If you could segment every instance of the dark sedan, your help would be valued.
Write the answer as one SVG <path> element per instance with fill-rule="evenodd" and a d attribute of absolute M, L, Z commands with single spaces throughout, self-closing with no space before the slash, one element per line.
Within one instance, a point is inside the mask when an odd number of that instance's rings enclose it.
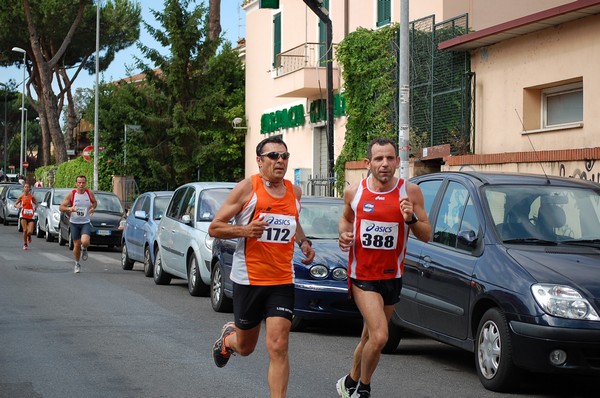
<path fill-rule="evenodd" d="M 466 350 L 473 352 L 478 375 L 485 388 L 496 391 L 511 390 L 526 371 L 561 374 L 570 373 L 600 375 L 600 185 L 584 180 L 532 175 L 471 172 L 429 174 L 412 179 L 422 188 L 426 207 L 433 229 L 432 241 L 424 244 L 413 237 L 409 238 L 403 281 L 402 297 L 390 324 L 390 337 L 384 352 L 395 351 L 404 330 L 410 330 Z"/>
<path fill-rule="evenodd" d="M 348 255 L 340 250 L 338 244 L 338 223 L 343 207 L 343 200 L 338 198 L 310 197 L 303 197 L 301 203 L 300 222 L 307 237 L 312 241 L 316 256 L 311 264 L 305 265 L 300 261 L 306 257 L 296 245 L 293 260 L 295 276 L 295 304 L 292 330 L 298 331 L 304 327 L 308 321 L 315 319 L 361 319 L 360 314 L 353 301 L 349 298 L 346 272 Z M 232 311 L 232 283 L 229 277 L 233 253 L 238 239 L 215 239 L 213 246 L 213 254 L 211 278 L 211 302 L 214 310 L 219 312 Z"/>
<path fill-rule="evenodd" d="M 110 248 L 117 247 L 121 245 L 123 227 L 121 222 L 124 221 L 125 213 L 119 198 L 113 192 L 93 191 L 97 201 L 97 206 L 94 212 L 90 217 L 91 223 L 91 228 L 90 245 L 97 246 L 107 246 Z M 70 212 L 62 212 L 60 217 L 58 242 L 62 246 L 68 243 L 69 249 L 73 249 L 73 241 L 71 237 L 70 224 L 69 222 Z"/>

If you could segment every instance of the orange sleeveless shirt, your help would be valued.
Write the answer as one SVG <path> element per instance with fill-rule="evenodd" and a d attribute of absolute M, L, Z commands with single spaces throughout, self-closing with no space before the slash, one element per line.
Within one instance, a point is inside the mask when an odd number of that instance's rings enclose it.
<path fill-rule="evenodd" d="M 259 174 L 250 177 L 253 185 L 253 192 L 249 201 L 244 205 L 242 211 L 234 218 L 237 225 L 246 225 L 262 216 L 270 225 L 259 239 L 251 238 L 239 238 L 233 260 L 231 275 L 231 280 L 239 284 L 263 286 L 290 284 L 294 282 L 294 272 L 292 260 L 294 249 L 294 241 L 300 205 L 294 193 L 293 186 L 289 180 L 283 180 L 287 191 L 282 198 L 275 198 L 268 193 Z"/>
<path fill-rule="evenodd" d="M 27 195 L 23 194 L 20 199 L 21 199 L 22 208 L 21 211 L 21 217 L 27 219 L 33 219 L 34 217 L 34 213 L 35 213 L 33 205 L 32 194 Z"/>

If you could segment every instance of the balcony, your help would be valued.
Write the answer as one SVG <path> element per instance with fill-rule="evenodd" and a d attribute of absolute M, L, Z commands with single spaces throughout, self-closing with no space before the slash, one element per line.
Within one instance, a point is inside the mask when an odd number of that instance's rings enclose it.
<path fill-rule="evenodd" d="M 326 64 L 320 60 L 320 48 L 325 46 L 320 43 L 303 43 L 301 45 L 277 55 L 275 74 L 276 83 L 275 90 L 276 97 L 296 97 L 311 98 L 322 95 L 326 96 L 327 83 L 326 72 Z M 333 91 L 339 90 L 340 78 L 338 65 L 335 59 L 335 46 L 334 44 L 333 67 Z"/>

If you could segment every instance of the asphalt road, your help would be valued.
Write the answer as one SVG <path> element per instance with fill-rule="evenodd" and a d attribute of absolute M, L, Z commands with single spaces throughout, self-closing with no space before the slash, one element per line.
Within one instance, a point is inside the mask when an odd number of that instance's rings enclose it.
<path fill-rule="evenodd" d="M 263 335 L 255 353 L 249 357 L 233 357 L 223 369 L 215 368 L 210 349 L 224 323 L 232 319 L 232 315 L 213 312 L 208 298 L 191 297 L 184 282 L 176 280 L 167 286 L 156 286 L 152 279 L 144 277 L 141 264 L 137 263 L 132 271 L 123 271 L 120 266 L 120 251 L 91 247 L 89 260 L 82 263 L 82 273 L 74 275 L 71 253 L 67 248 L 34 237 L 29 251 L 21 251 L 21 237 L 12 226 L 0 226 L 0 398 L 50 397 L 145 397 L 269 397 L 266 381 L 267 359 Z M 591 379 L 548 376 L 529 376 L 515 394 L 498 394 L 486 390 L 479 384 L 471 354 L 424 338 L 410 336 L 403 340 L 395 354 L 383 356 L 372 382 L 373 397 L 569 397 L 598 396 L 596 383 Z M 301 333 L 292 333 L 290 348 L 291 374 L 287 397 L 336 397 L 335 381 L 349 370 L 352 352 L 360 334 L 360 324 L 339 322 L 322 322 Z"/>

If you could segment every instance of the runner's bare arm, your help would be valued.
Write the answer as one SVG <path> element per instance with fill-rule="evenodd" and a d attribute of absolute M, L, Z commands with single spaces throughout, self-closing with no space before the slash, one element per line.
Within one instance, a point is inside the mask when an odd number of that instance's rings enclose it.
<path fill-rule="evenodd" d="M 71 207 L 72 196 L 72 192 L 69 192 L 65 197 L 59 207 L 59 210 L 62 212 L 72 211 L 74 210 L 72 206 Z"/>
<path fill-rule="evenodd" d="M 351 204 L 354 199 L 358 188 L 357 184 L 347 187 L 344 193 L 344 208 L 338 224 L 339 240 L 339 246 L 342 251 L 348 251 L 354 242 L 353 225 L 355 216 L 353 209 L 351 208 Z"/>
<path fill-rule="evenodd" d="M 267 221 L 255 220 L 247 225 L 235 225 L 228 223 L 232 218 L 241 211 L 243 206 L 250 198 L 252 194 L 252 183 L 250 178 L 247 178 L 236 185 L 219 209 L 209 227 L 209 235 L 216 238 L 226 239 L 230 238 L 245 237 L 259 238 L 268 225 Z"/>

